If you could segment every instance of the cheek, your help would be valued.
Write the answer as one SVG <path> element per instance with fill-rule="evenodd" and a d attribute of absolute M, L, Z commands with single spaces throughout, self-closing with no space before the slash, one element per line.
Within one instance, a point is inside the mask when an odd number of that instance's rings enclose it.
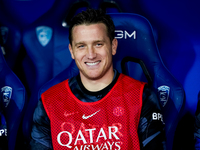
<path fill-rule="evenodd" d="M 112 57 L 113 55 L 111 50 L 107 51 L 107 54 L 106 54 L 109 60 L 112 60 Z"/>
<path fill-rule="evenodd" d="M 108 62 L 112 60 L 112 52 L 108 50 L 103 50 L 105 51 L 100 51 L 102 52 L 97 54 L 100 56 L 100 57 Z"/>
<path fill-rule="evenodd" d="M 81 62 L 84 58 L 84 54 L 80 53 L 75 53 L 74 55 L 74 59 L 79 62 Z"/>

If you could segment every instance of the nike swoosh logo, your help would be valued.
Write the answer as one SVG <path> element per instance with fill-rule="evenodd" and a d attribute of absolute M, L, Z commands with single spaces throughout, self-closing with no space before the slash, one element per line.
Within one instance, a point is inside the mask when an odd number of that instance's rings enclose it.
<path fill-rule="evenodd" d="M 90 115 L 86 116 L 85 117 L 85 113 L 82 117 L 82 119 L 87 119 L 93 116 L 99 112 L 101 110 L 98 110 L 98 111 Z"/>

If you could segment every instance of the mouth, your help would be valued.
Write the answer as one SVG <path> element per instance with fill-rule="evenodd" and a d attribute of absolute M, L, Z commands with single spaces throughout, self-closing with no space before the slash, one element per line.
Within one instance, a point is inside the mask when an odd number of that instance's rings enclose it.
<path fill-rule="evenodd" d="M 85 62 L 86 65 L 90 66 L 94 66 L 100 63 L 102 61 L 97 61 L 95 62 Z"/>

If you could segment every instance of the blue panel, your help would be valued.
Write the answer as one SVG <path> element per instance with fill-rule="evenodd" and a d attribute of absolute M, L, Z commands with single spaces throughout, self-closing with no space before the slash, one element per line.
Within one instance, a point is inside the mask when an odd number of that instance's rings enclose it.
<path fill-rule="evenodd" d="M 43 14 L 49 10 L 52 6 L 53 5 L 55 0 L 18 0 L 1 0 L 2 5 L 1 5 L 4 12 L 7 13 L 6 17 L 10 17 L 15 23 L 21 26 L 25 26 L 31 23 L 37 19 Z"/>

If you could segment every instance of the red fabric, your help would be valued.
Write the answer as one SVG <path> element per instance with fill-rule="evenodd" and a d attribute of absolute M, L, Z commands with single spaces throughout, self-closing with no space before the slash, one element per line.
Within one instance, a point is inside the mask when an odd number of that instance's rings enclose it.
<path fill-rule="evenodd" d="M 139 150 L 140 148 L 139 140 L 137 131 L 141 112 L 142 104 L 142 96 L 144 85 L 144 83 L 140 82 L 122 74 L 120 74 L 117 82 L 109 93 L 102 99 L 96 102 L 88 103 L 82 102 L 75 97 L 71 91 L 68 84 L 68 80 L 62 82 L 52 87 L 44 93 L 42 95 L 42 100 L 46 111 L 50 119 L 51 125 L 52 142 L 53 144 L 54 150 L 70 149 L 75 150 L 105 150 L 109 149 L 116 150 L 120 149 L 125 150 Z"/>

